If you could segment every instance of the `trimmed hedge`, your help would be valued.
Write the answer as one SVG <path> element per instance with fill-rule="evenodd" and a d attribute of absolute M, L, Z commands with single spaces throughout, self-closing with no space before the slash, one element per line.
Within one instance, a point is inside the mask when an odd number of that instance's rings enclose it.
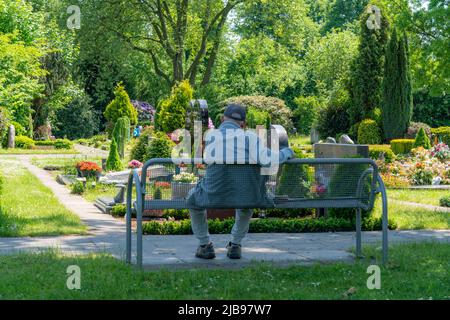
<path fill-rule="evenodd" d="M 380 129 L 376 121 L 369 119 L 367 119 L 362 121 L 359 125 L 358 130 L 358 144 L 380 144 L 381 142 L 381 134 Z"/>
<path fill-rule="evenodd" d="M 415 140 L 413 139 L 393 139 L 395 140 L 391 140 L 391 149 L 394 153 L 395 154 L 408 154 L 413 148 Z"/>
<path fill-rule="evenodd" d="M 450 196 L 444 196 L 446 197 L 442 197 L 440 200 L 440 206 L 445 207 L 450 207 Z"/>
<path fill-rule="evenodd" d="M 271 219 L 257 219 L 250 222 L 249 233 L 293 233 L 316 232 L 326 232 L 349 231 L 355 230 L 355 221 L 339 218 L 296 219 L 281 219 L 273 218 Z M 192 234 L 191 224 L 190 220 L 183 220 L 179 221 L 171 221 L 161 222 L 151 221 L 143 224 L 143 233 L 147 235 L 183 235 Z M 234 218 L 223 220 L 216 219 L 208 221 L 209 230 L 210 234 L 229 234 L 234 224 Z M 362 220 L 362 228 L 366 231 L 381 230 L 381 219 L 369 217 Z M 389 220 L 389 229 L 397 229 L 397 225 Z"/>
<path fill-rule="evenodd" d="M 72 149 L 73 145 L 73 144 L 70 140 L 66 139 L 57 139 L 55 140 L 41 140 L 35 141 L 35 145 L 38 146 L 52 146 L 56 148 L 57 149 Z"/>
<path fill-rule="evenodd" d="M 435 128 L 431 129 L 432 134 L 436 135 L 438 138 L 440 140 L 445 143 L 445 144 L 450 145 L 450 128 L 448 125 L 447 127 L 443 127 Z"/>
<path fill-rule="evenodd" d="M 378 160 L 383 155 L 384 158 L 386 163 L 392 163 L 395 159 L 395 155 L 393 151 L 391 149 L 390 145 L 370 145 L 369 148 L 369 157 L 375 160 Z"/>
<path fill-rule="evenodd" d="M 27 149 L 31 149 L 35 146 L 35 142 L 30 138 L 26 136 L 19 136 L 15 137 L 15 146 L 16 148 Z"/>

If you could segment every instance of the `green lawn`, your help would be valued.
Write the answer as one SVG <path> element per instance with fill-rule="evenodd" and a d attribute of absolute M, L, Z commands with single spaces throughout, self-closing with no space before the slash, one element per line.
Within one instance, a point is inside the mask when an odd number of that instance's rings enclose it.
<path fill-rule="evenodd" d="M 450 280 L 448 272 L 450 268 L 450 244 L 424 243 L 393 246 L 390 252 L 391 262 L 386 266 L 381 266 L 381 290 L 369 290 L 366 285 L 368 277 L 367 266 L 379 263 L 380 252 L 373 247 L 365 248 L 366 259 L 352 264 L 341 263 L 309 266 L 294 266 L 283 268 L 258 263 L 240 270 L 226 270 L 198 269 L 171 271 L 166 270 L 141 272 L 107 255 L 63 256 L 55 252 L 48 252 L 36 254 L 22 254 L 0 257 L 0 299 L 263 299 L 435 299 L 450 299 Z M 81 271 L 81 290 L 66 289 L 67 276 L 66 271 L 69 265 L 78 265 Z M 351 288 L 354 293 L 350 296 L 344 294 Z"/>
<path fill-rule="evenodd" d="M 0 155 L 2 154 L 9 155 L 9 154 L 13 155 L 18 154 L 18 155 L 23 154 L 79 154 L 79 152 L 73 149 L 69 150 L 65 149 L 55 149 L 51 150 L 39 149 L 17 149 L 19 148 L 11 149 L 4 149 L 0 148 Z"/>
<path fill-rule="evenodd" d="M 101 166 L 101 158 L 99 157 L 88 157 L 80 155 L 75 155 L 77 156 L 69 157 L 62 157 L 40 158 L 32 158 L 31 163 L 41 168 L 45 168 L 44 167 L 49 165 L 56 166 L 75 166 L 75 164 L 81 161 L 90 161 L 95 162 Z"/>
<path fill-rule="evenodd" d="M 289 137 L 289 141 L 290 145 L 294 146 L 303 145 L 311 145 L 310 137 L 305 135 L 294 135 L 296 136 L 291 136 Z"/>
<path fill-rule="evenodd" d="M 439 199 L 450 194 L 450 190 L 429 190 L 407 189 L 388 189 L 388 195 L 390 199 L 413 202 L 432 205 L 439 206 Z"/>
<path fill-rule="evenodd" d="M 84 234 L 86 231 L 86 226 L 82 223 L 78 217 L 63 206 L 54 195 L 51 190 L 46 187 L 33 175 L 17 161 L 9 160 L 0 160 L 0 173 L 3 177 L 3 185 L 0 197 L 0 236 L 14 237 L 25 236 L 61 235 L 74 234 Z"/>
<path fill-rule="evenodd" d="M 438 212 L 424 208 L 421 208 L 410 206 L 397 202 L 391 198 L 391 190 L 388 190 L 388 211 L 389 219 L 394 220 L 397 224 L 399 229 L 450 229 L 450 213 Z M 375 217 L 381 217 L 381 203 L 380 199 L 377 199 L 375 204 L 374 213 L 373 213 Z"/>

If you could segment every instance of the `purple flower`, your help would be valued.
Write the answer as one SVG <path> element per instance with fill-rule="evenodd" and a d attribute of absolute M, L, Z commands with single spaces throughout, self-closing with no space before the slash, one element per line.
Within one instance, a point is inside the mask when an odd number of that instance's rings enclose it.
<path fill-rule="evenodd" d="M 128 165 L 129 168 L 134 169 L 140 168 L 144 165 L 139 161 L 137 160 L 133 160 L 129 162 Z"/>

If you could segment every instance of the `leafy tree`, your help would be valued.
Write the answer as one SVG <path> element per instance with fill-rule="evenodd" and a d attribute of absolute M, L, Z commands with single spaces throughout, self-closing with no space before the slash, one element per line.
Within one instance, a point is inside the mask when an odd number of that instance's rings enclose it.
<path fill-rule="evenodd" d="M 72 85 L 73 86 L 65 86 L 61 87 L 48 103 L 50 104 L 57 103 L 60 105 L 51 107 L 55 112 L 53 131 L 54 135 L 61 138 L 66 137 L 70 139 L 89 138 L 97 132 L 98 128 L 98 117 L 92 108 L 91 101 L 84 91 Z"/>
<path fill-rule="evenodd" d="M 436 97 L 432 96 L 428 90 L 422 90 L 415 92 L 413 96 L 414 106 L 413 111 L 414 109 L 412 120 L 416 122 L 422 122 L 427 124 L 435 128 L 440 127 L 446 126 L 450 126 L 450 98 L 448 95 L 440 96 Z"/>
<path fill-rule="evenodd" d="M 389 23 L 383 7 L 380 8 L 380 24 L 379 28 L 369 28 L 367 22 L 373 13 L 366 12 L 372 6 L 372 2 L 363 13 L 360 18 L 360 36 L 359 51 L 354 63 L 350 86 L 353 99 L 353 102 L 349 111 L 351 122 L 353 124 L 359 122 L 365 118 L 370 118 L 372 111 L 376 108 L 381 106 L 382 100 L 382 86 L 384 71 L 384 59 L 385 49 L 388 38 L 388 33 Z"/>
<path fill-rule="evenodd" d="M 293 121 L 298 133 L 309 134 L 311 129 L 312 125 L 316 119 L 320 108 L 320 103 L 318 99 L 314 96 L 304 97 L 296 97 L 295 101 L 297 108 L 293 112 Z"/>
<path fill-rule="evenodd" d="M 112 138 L 109 154 L 106 163 L 106 169 L 110 171 L 118 171 L 123 169 L 122 164 L 119 155 L 118 151 L 117 144 L 114 138 Z"/>
<path fill-rule="evenodd" d="M 171 95 L 166 99 L 161 102 L 158 108 L 157 112 L 157 116 L 155 121 L 159 127 L 165 132 L 169 133 L 174 131 L 177 129 L 184 128 L 186 124 L 186 109 L 192 99 L 193 95 L 193 90 L 188 81 L 186 80 L 173 87 Z"/>
<path fill-rule="evenodd" d="M 349 80 L 352 63 L 358 53 L 358 37 L 351 30 L 347 30 L 340 32 L 334 31 L 318 39 L 309 49 L 305 57 L 306 66 L 312 76 L 320 96 L 327 97 L 331 94 L 331 92 L 339 87 L 344 87 Z"/>
<path fill-rule="evenodd" d="M 116 120 L 113 132 L 113 136 L 116 142 L 117 142 L 118 152 L 121 159 L 124 159 L 125 149 L 126 144 L 129 142 L 130 138 L 130 121 L 128 117 L 122 117 Z"/>
<path fill-rule="evenodd" d="M 335 28 L 344 28 L 346 24 L 351 23 L 359 17 L 368 4 L 369 0 L 334 0 L 330 6 L 330 8 L 326 17 L 326 20 L 322 28 L 322 32 L 326 33 L 330 31 Z"/>
<path fill-rule="evenodd" d="M 114 91 L 115 99 L 109 103 L 104 113 L 105 116 L 108 120 L 112 129 L 117 120 L 122 117 L 128 117 L 133 125 L 137 123 L 137 111 L 132 104 L 128 95 L 122 83 L 119 83 L 116 87 Z"/>
<path fill-rule="evenodd" d="M 170 158 L 171 156 L 172 150 L 175 144 L 168 137 L 164 132 L 158 132 L 153 135 L 153 136 L 150 142 L 150 143 L 147 155 L 148 160 L 154 158 Z"/>
<path fill-rule="evenodd" d="M 411 81 L 410 79 L 406 37 L 405 36 L 398 40 L 397 32 L 394 28 L 387 47 L 385 63 L 385 77 L 383 87 L 384 98 L 383 105 L 383 126 L 385 138 L 389 140 L 397 138 L 402 138 L 408 129 L 412 114 L 412 102 Z"/>
<path fill-rule="evenodd" d="M 317 128 L 319 132 L 320 137 L 324 139 L 328 137 L 337 137 L 337 135 L 345 133 L 349 131 L 350 127 L 349 116 L 347 111 L 352 102 L 351 101 L 350 96 L 347 90 L 343 89 L 340 89 L 333 93 L 325 109 L 320 112 L 318 117 L 317 124 Z"/>

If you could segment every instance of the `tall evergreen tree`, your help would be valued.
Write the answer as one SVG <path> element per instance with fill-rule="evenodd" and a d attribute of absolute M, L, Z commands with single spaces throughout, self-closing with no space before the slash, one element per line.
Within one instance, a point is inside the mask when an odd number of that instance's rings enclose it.
<path fill-rule="evenodd" d="M 402 138 L 408 129 L 412 114 L 412 103 L 411 80 L 409 72 L 408 54 L 406 36 L 398 37 L 396 29 L 394 29 L 388 44 L 386 52 L 385 67 L 385 76 L 383 84 L 383 126 L 385 137 L 388 141 L 395 138 Z"/>
<path fill-rule="evenodd" d="M 353 103 L 349 111 L 351 123 L 355 124 L 366 118 L 373 118 L 373 112 L 375 108 L 380 108 L 382 101 L 382 86 L 384 70 L 384 57 L 388 35 L 389 23 L 384 9 L 377 4 L 375 5 L 381 10 L 375 11 L 372 3 L 366 7 L 360 18 L 360 37 L 359 52 L 355 60 L 350 82 L 351 91 Z M 375 18 L 377 23 L 369 27 L 368 21 Z"/>

